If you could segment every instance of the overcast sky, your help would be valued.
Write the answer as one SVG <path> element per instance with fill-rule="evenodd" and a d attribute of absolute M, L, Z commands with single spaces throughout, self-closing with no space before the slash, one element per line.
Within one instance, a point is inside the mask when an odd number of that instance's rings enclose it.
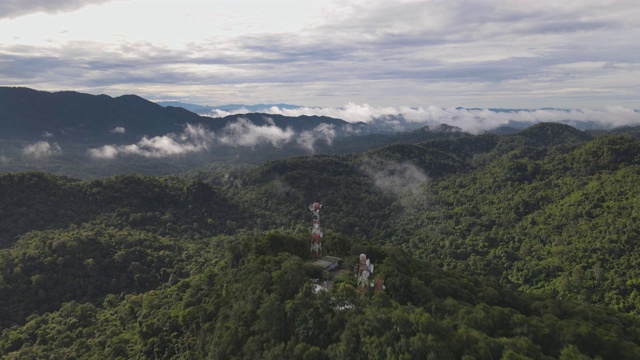
<path fill-rule="evenodd" d="M 459 0 L 405 1 L 375 0 L 215 1 L 79 0 L 1 0 L 0 5 L 0 86 L 23 86 L 50 91 L 67 90 L 110 95 L 136 94 L 152 101 L 174 100 L 205 105 L 236 103 L 285 103 L 322 107 L 341 107 L 347 104 L 367 104 L 371 106 L 470 107 L 604 109 L 610 107 L 640 110 L 640 0 L 575 0 Z"/>

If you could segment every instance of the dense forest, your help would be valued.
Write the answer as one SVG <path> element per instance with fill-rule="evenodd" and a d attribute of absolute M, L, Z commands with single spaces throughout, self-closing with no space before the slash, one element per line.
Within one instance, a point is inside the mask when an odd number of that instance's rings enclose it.
<path fill-rule="evenodd" d="M 1 173 L 0 181 L 0 356 L 9 359 L 89 358 L 238 359 L 640 359 L 640 250 L 637 245 L 640 232 L 640 143 L 633 133 L 586 133 L 565 125 L 544 123 L 513 134 L 439 137 L 419 142 L 407 141 L 343 155 L 295 156 L 258 165 L 214 165 L 177 176 L 124 175 L 83 180 L 37 172 Z M 332 274 L 329 289 L 319 290 L 312 280 L 326 277 L 309 252 L 311 216 L 308 206 L 316 197 L 323 203 L 324 253 L 343 259 Z M 362 252 L 375 264 L 374 275 L 384 281 L 384 288 L 359 287 L 355 275 Z"/>

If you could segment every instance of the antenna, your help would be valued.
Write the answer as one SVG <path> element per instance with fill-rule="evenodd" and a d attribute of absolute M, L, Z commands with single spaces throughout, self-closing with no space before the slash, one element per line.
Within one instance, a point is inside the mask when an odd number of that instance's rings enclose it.
<path fill-rule="evenodd" d="M 318 202 L 320 201 L 316 199 L 313 203 L 309 205 L 309 210 L 313 213 L 312 218 L 311 246 L 310 247 L 311 254 L 315 257 L 319 257 L 322 253 L 322 245 L 321 240 L 323 237 L 323 233 L 320 226 L 320 210 L 322 209 L 323 205 Z"/>

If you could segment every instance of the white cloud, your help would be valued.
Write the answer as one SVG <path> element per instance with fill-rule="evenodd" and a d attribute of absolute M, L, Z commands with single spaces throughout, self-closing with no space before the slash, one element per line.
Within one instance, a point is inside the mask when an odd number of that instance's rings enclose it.
<path fill-rule="evenodd" d="M 55 13 L 71 11 L 84 7 L 93 3 L 95 4 L 108 2 L 114 0 L 49 0 L 31 0 L 27 1 L 21 0 L 4 0 L 0 2 L 0 18 L 12 18 L 34 13 L 42 12 L 49 13 Z"/>
<path fill-rule="evenodd" d="M 201 152 L 207 149 L 215 134 L 199 126 L 195 126 L 188 124 L 182 134 L 175 134 L 171 133 L 166 135 L 149 138 L 145 136 L 137 144 L 123 145 L 105 145 L 99 148 L 89 149 L 88 152 L 91 157 L 99 159 L 113 159 L 120 155 L 136 155 L 151 158 L 158 158 L 172 156 L 176 156 L 191 153 Z"/>
<path fill-rule="evenodd" d="M 60 146 L 56 143 L 51 144 L 46 141 L 41 141 L 36 143 L 27 145 L 23 148 L 23 153 L 24 155 L 36 158 L 41 158 L 61 154 L 62 150 Z"/>
<path fill-rule="evenodd" d="M 419 168 L 409 161 L 403 162 L 397 162 L 375 157 L 367 157 L 362 159 L 362 163 L 360 167 L 383 192 L 394 195 L 398 197 L 415 197 L 420 195 L 423 191 L 423 187 L 429 180 L 428 176 Z"/>
<path fill-rule="evenodd" d="M 532 124 L 540 122 L 560 122 L 579 127 L 590 122 L 596 123 L 605 128 L 640 125 L 640 112 L 622 107 L 608 107 L 602 110 L 578 109 L 569 110 L 559 109 L 543 109 L 499 111 L 488 109 L 442 108 L 434 106 L 420 107 L 377 107 L 366 104 L 360 104 L 350 103 L 341 108 L 319 107 L 279 108 L 274 106 L 258 111 L 270 114 L 277 114 L 289 116 L 325 116 L 342 119 L 351 123 L 359 122 L 383 124 L 398 131 L 405 130 L 407 123 L 413 128 L 421 126 L 445 124 L 458 127 L 467 132 L 476 134 L 515 122 Z M 235 110 L 226 111 L 225 114 L 230 114 L 246 112 L 244 108 Z"/>
<path fill-rule="evenodd" d="M 218 142 L 225 145 L 238 146 L 247 146 L 252 147 L 262 143 L 270 142 L 273 146 L 278 147 L 292 140 L 296 134 L 294 130 L 290 128 L 282 129 L 272 123 L 267 125 L 256 125 L 244 118 L 238 118 L 237 121 L 229 124 L 223 129 L 221 134 L 217 138 Z"/>
<path fill-rule="evenodd" d="M 117 157 L 119 152 L 120 147 L 113 145 L 105 145 L 99 148 L 89 149 L 88 152 L 91 157 L 99 159 L 113 159 Z"/>
<path fill-rule="evenodd" d="M 26 85 L 45 90 L 69 90 L 116 95 L 135 93 L 152 100 L 180 100 L 192 103 L 208 103 L 285 102 L 335 107 L 348 102 L 380 106 L 419 105 L 522 108 L 551 107 L 573 108 L 619 106 L 638 109 L 640 65 L 637 55 L 640 50 L 640 4 L 636 1 L 612 1 L 584 0 L 527 2 L 508 0 L 455 1 L 438 0 L 420 1 L 303 0 L 282 2 L 262 1 L 199 1 L 193 2 L 132 0 L 114 2 L 67 0 L 7 1 L 0 3 L 0 67 L 0 76 L 6 85 Z M 102 3 L 98 6 L 83 6 L 87 3 Z M 142 17 L 146 25 L 139 26 Z"/>
<path fill-rule="evenodd" d="M 188 124 L 180 135 L 172 133 L 161 136 L 145 137 L 135 144 L 123 145 L 105 145 L 101 147 L 89 149 L 88 153 L 90 157 L 98 159 L 113 159 L 119 156 L 136 155 L 151 158 L 160 158 L 207 151 L 214 145 L 218 145 L 238 147 L 253 147 L 263 144 L 270 144 L 275 147 L 279 147 L 289 143 L 295 142 L 300 146 L 312 152 L 316 141 L 323 140 L 330 145 L 336 134 L 333 125 L 321 124 L 311 131 L 305 131 L 299 134 L 290 128 L 282 129 L 276 126 L 272 121 L 265 125 L 256 125 L 241 117 L 234 122 L 230 123 L 217 133 L 209 130 L 202 126 Z"/>
<path fill-rule="evenodd" d="M 119 134 L 124 134 L 126 131 L 127 130 L 123 127 L 119 126 L 114 128 L 109 132 Z"/>
<path fill-rule="evenodd" d="M 311 152 L 315 151 L 314 147 L 315 143 L 319 140 L 323 140 L 329 145 L 331 145 L 336 135 L 335 126 L 331 124 L 322 123 L 310 131 L 304 131 L 299 134 L 296 138 L 297 144 Z"/>
<path fill-rule="evenodd" d="M 221 118 L 232 115 L 243 114 L 244 114 L 252 112 L 245 107 L 241 107 L 230 111 L 228 111 L 220 109 L 213 109 L 207 116 L 213 117 L 216 118 Z M 259 110 L 255 112 L 257 112 L 274 114 L 278 114 L 275 112 L 270 112 Z"/>
<path fill-rule="evenodd" d="M 326 116 L 345 120 L 351 122 L 369 122 L 371 119 L 385 115 L 394 114 L 399 114 L 399 108 L 389 107 L 375 107 L 368 104 L 361 104 L 349 103 L 342 107 L 309 107 L 287 108 L 281 108 L 277 106 L 272 106 L 254 111 L 256 112 L 281 115 L 294 117 L 301 116 Z M 215 109 L 207 116 L 216 117 L 224 117 L 230 115 L 247 113 L 250 111 L 245 107 L 226 111 Z"/>

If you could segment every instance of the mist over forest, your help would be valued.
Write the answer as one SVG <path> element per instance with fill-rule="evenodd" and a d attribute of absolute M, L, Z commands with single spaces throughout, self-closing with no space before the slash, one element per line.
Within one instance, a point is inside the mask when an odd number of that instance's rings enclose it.
<path fill-rule="evenodd" d="M 2 0 L 0 4 L 0 359 L 181 359 L 410 360 L 571 360 L 640 359 L 640 1 L 387 0 L 241 1 L 56 0 L 38 1 Z"/>
<path fill-rule="evenodd" d="M 202 110 L 154 103 L 132 94 L 115 98 L 70 92 L 49 93 L 23 88 L 0 88 L 0 173 L 0 307 L 0 357 L 8 359 L 45 358 L 390 359 L 637 359 L 640 352 L 640 241 L 640 139 L 637 112 L 619 108 L 596 111 L 551 109 L 379 108 L 351 105 L 344 108 L 309 108 L 280 104 L 252 110 L 243 105 Z M 309 245 L 320 218 L 322 232 L 320 253 Z"/>
<path fill-rule="evenodd" d="M 134 95 L 126 95 L 114 98 L 104 95 L 92 95 L 69 91 L 47 92 L 24 88 L 0 87 L 0 124 L 5 130 L 0 135 L 0 171 L 39 170 L 77 177 L 105 176 L 123 173 L 137 173 L 167 175 L 205 166 L 210 162 L 259 164 L 265 161 L 287 157 L 358 152 L 393 143 L 416 143 L 429 139 L 451 136 L 472 136 L 490 133 L 503 134 L 514 133 L 534 124 L 546 122 L 562 123 L 592 133 L 604 131 L 632 131 L 640 122 L 640 112 L 615 106 L 604 110 L 531 109 L 491 109 L 419 107 L 379 107 L 351 104 L 341 108 L 314 108 L 285 104 L 265 104 L 252 106 L 237 104 L 216 107 L 174 102 L 161 102 L 157 104 Z"/>

